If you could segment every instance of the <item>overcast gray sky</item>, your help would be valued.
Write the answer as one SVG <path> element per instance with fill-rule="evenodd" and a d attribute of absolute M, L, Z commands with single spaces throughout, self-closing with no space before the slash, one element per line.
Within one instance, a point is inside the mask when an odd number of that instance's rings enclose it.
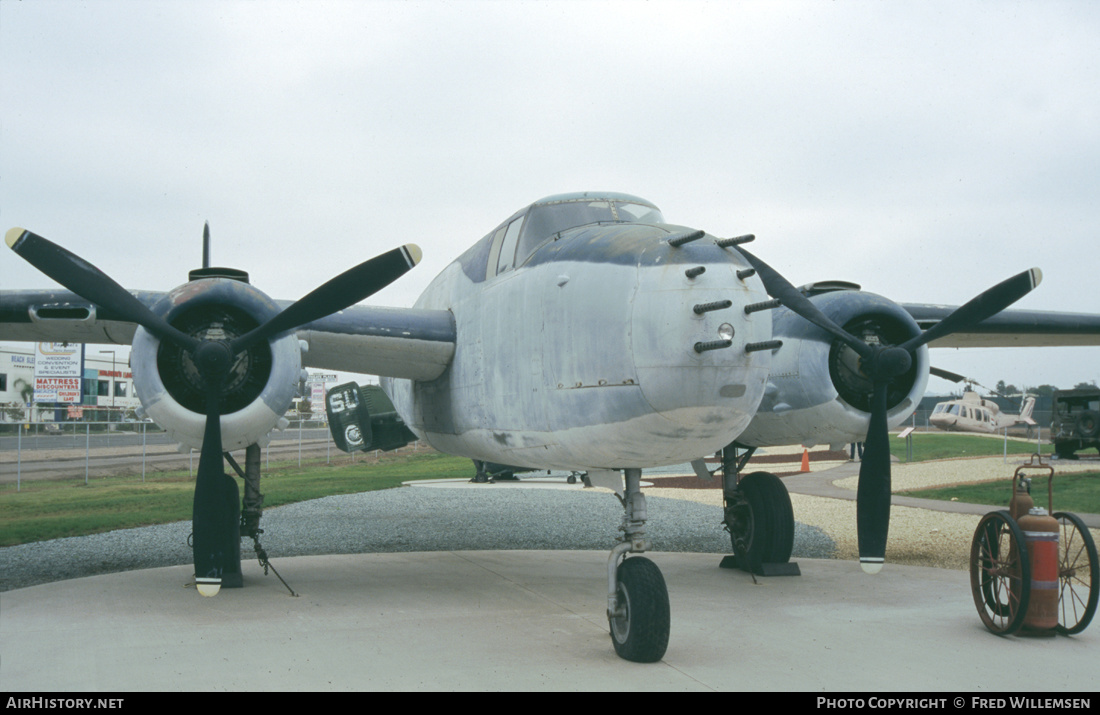
<path fill-rule="evenodd" d="M 3 227 L 26 226 L 85 257 L 127 287 L 169 290 L 200 264 L 202 221 L 211 221 L 214 263 L 247 269 L 255 285 L 277 298 L 296 298 L 353 263 L 410 240 L 423 246 L 425 262 L 370 303 L 409 306 L 435 274 L 510 213 L 545 195 L 575 190 L 613 190 L 641 195 L 660 205 L 668 220 L 722 235 L 757 234 L 756 252 L 795 283 L 841 278 L 897 300 L 960 304 L 985 288 L 1034 264 L 1044 271 L 1044 283 L 1017 307 L 1100 313 L 1100 2 L 1076 2 L 655 2 L 365 2 L 308 2 L 0 0 L 0 215 Z M 991 385 L 1000 379 L 1019 385 L 1100 382 L 1100 348 L 933 351 L 933 363 Z M 43 288 L 52 283 L 8 251 L 0 255 L 0 289 Z M 952 387 L 933 377 L 934 392 Z"/>

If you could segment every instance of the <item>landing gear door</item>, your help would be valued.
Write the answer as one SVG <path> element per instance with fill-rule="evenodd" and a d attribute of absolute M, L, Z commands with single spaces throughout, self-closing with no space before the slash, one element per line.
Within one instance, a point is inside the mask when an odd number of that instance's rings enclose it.
<path fill-rule="evenodd" d="M 326 395 L 326 408 L 331 434 L 338 449 L 347 452 L 361 451 L 369 449 L 372 442 L 371 423 L 366 401 L 358 384 L 353 382 L 340 385 L 328 391 Z"/>
<path fill-rule="evenodd" d="M 326 408 L 332 437 L 337 447 L 346 452 L 372 450 L 391 451 L 415 441 L 417 437 L 406 425 L 381 387 L 374 385 L 359 385 L 355 383 L 347 383 L 334 388 L 326 393 Z"/>

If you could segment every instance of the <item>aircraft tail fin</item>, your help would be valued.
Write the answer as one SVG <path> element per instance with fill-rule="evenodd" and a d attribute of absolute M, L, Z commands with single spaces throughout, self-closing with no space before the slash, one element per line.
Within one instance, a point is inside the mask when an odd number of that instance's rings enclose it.
<path fill-rule="evenodd" d="M 1031 416 L 1035 405 L 1035 397 L 1030 395 L 1025 398 L 1018 420 L 1031 425 L 1036 424 Z"/>

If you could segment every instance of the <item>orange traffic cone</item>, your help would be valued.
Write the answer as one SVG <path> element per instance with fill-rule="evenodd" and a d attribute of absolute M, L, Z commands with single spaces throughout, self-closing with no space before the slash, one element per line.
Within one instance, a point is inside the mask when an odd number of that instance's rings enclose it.
<path fill-rule="evenodd" d="M 800 472 L 807 473 L 805 472 L 810 472 L 809 464 L 808 449 L 804 449 L 804 453 L 803 453 Z"/>

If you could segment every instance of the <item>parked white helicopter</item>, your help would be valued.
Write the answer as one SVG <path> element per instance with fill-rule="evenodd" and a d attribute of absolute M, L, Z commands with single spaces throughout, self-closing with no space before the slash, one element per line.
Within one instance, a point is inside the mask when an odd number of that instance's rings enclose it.
<path fill-rule="evenodd" d="M 982 398 L 968 383 L 960 399 L 937 403 L 929 419 L 930 423 L 941 430 L 986 433 L 999 433 L 1016 424 L 1037 425 L 1031 416 L 1035 405 L 1035 397 L 1027 394 L 1023 400 L 1020 413 L 1016 414 L 1002 412 L 1000 407 L 994 400 Z"/>
<path fill-rule="evenodd" d="M 337 435 L 355 449 L 417 436 L 441 451 L 498 464 L 582 471 L 617 490 L 624 507 L 621 541 L 612 549 L 608 569 L 608 617 L 614 648 L 629 661 L 660 660 L 669 637 L 669 604 L 665 582 L 655 563 L 643 557 L 647 511 L 639 480 L 643 469 L 722 455 L 726 526 L 743 567 L 789 560 L 794 528 L 790 499 L 780 479 L 762 472 L 738 477 L 753 448 L 783 444 L 867 444 L 859 476 L 857 515 L 861 562 L 872 573 L 884 562 L 891 500 L 888 428 L 910 417 L 924 393 L 930 369 L 927 346 L 1100 344 L 1100 315 L 1003 310 L 1039 284 L 1039 269 L 1025 271 L 984 292 L 962 307 L 898 304 L 847 283 L 817 283 L 798 289 L 743 247 L 753 236 L 719 239 L 691 227 L 667 224 L 654 203 L 626 194 L 584 192 L 548 197 L 518 211 L 472 246 L 433 281 L 413 308 L 351 307 L 415 266 L 421 251 L 411 243 L 358 265 L 294 303 L 274 301 L 247 283 L 247 273 L 205 266 L 170 293 L 129 292 L 86 261 L 28 230 L 10 229 L 5 240 L 15 252 L 71 291 L 0 291 L 0 339 L 130 343 L 135 389 L 148 415 L 185 445 L 201 448 L 193 517 L 196 580 L 206 594 L 240 579 L 240 502 L 235 481 L 224 475 L 223 451 L 246 448 L 254 455 L 292 403 L 303 366 L 379 375 L 393 407 L 371 413 L 369 395 L 334 390 L 328 408 L 354 417 Z M 246 471 L 246 496 L 260 478 Z"/>

